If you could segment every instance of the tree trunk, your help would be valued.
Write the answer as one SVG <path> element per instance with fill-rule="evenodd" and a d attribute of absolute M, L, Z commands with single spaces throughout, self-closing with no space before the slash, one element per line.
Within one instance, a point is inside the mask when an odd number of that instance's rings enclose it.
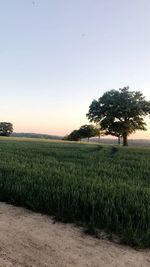
<path fill-rule="evenodd" d="M 100 144 L 100 134 L 98 137 L 98 141 Z"/>
<path fill-rule="evenodd" d="M 118 145 L 120 145 L 121 141 L 121 137 L 119 135 L 118 137 Z"/>
<path fill-rule="evenodd" d="M 88 138 L 88 143 L 89 141 L 89 136 Z"/>
<path fill-rule="evenodd" d="M 127 134 L 124 134 L 123 137 L 123 146 L 128 146 L 128 141 Z"/>

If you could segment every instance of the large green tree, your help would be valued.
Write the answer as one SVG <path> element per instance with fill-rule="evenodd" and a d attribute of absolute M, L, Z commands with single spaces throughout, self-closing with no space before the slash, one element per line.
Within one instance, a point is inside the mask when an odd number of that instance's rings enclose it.
<path fill-rule="evenodd" d="M 143 95 L 140 91 L 129 91 L 129 87 L 125 87 L 118 90 L 112 90 L 108 91 L 101 97 L 97 100 L 93 100 L 89 108 L 89 112 L 87 114 L 88 119 L 92 122 L 93 121 L 97 123 L 99 122 L 102 128 L 114 136 L 114 131 L 123 137 L 123 145 L 126 146 L 128 145 L 128 136 L 137 130 L 146 130 L 146 124 L 144 121 L 144 117 L 150 114 L 150 101 L 146 101 L 145 97 Z"/>
<path fill-rule="evenodd" d="M 12 134 L 13 130 L 13 124 L 9 122 L 0 122 L 0 136 L 10 136 Z"/>

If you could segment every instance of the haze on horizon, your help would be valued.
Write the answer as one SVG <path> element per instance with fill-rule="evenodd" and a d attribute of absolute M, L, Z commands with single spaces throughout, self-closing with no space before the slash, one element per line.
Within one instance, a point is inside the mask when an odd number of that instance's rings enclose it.
<path fill-rule="evenodd" d="M 117 89 L 129 85 L 131 90 L 141 90 L 148 100 L 150 100 L 150 55 L 149 51 L 150 43 L 150 0 L 121 0 L 67 0 L 63 1 L 59 0 L 52 1 L 46 0 L 12 0 L 0 1 L 0 30 L 1 34 L 0 51 L 0 72 L 1 76 L 0 81 L 1 94 L 0 121 L 9 121 L 13 123 L 15 132 L 31 132 L 64 135 L 88 122 L 86 115 L 89 106 L 93 99 L 97 99 L 106 91 L 112 89 Z M 148 128 L 147 132 L 137 132 L 133 138 L 150 138 L 150 119 L 147 118 Z"/>

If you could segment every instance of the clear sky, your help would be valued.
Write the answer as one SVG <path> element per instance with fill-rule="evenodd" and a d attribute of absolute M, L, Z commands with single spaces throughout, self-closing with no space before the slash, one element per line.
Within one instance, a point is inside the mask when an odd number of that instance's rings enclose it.
<path fill-rule="evenodd" d="M 0 108 L 0 121 L 11 121 L 14 125 L 14 130 L 18 132 L 33 132 L 64 135 L 88 122 L 86 116 L 89 105 L 93 99 L 101 96 L 105 91 L 129 85 L 131 90 L 141 90 L 150 101 L 150 0 L 33 0 L 0 0 L 0 97 L 1 101 Z M 150 126 L 149 131 L 142 133 L 136 133 L 135 138 L 150 138 Z"/>

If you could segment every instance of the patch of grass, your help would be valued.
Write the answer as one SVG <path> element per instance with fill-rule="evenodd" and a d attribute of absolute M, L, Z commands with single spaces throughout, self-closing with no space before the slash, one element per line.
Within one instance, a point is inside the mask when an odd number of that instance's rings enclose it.
<path fill-rule="evenodd" d="M 78 222 L 87 227 L 89 232 L 95 233 L 96 229 L 102 229 L 107 232 L 117 234 L 123 242 L 135 246 L 146 247 L 150 247 L 150 149 L 138 148 L 128 148 L 105 146 L 90 144 L 81 144 L 65 142 L 58 142 L 43 140 L 33 140 L 14 138 L 0 138 L 0 201 L 4 201 L 27 207 L 33 210 L 42 212 L 53 216 L 57 219 L 67 222 Z"/>
<path fill-rule="evenodd" d="M 118 148 L 116 147 L 112 147 L 111 150 L 111 154 L 114 154 L 118 152 Z"/>

